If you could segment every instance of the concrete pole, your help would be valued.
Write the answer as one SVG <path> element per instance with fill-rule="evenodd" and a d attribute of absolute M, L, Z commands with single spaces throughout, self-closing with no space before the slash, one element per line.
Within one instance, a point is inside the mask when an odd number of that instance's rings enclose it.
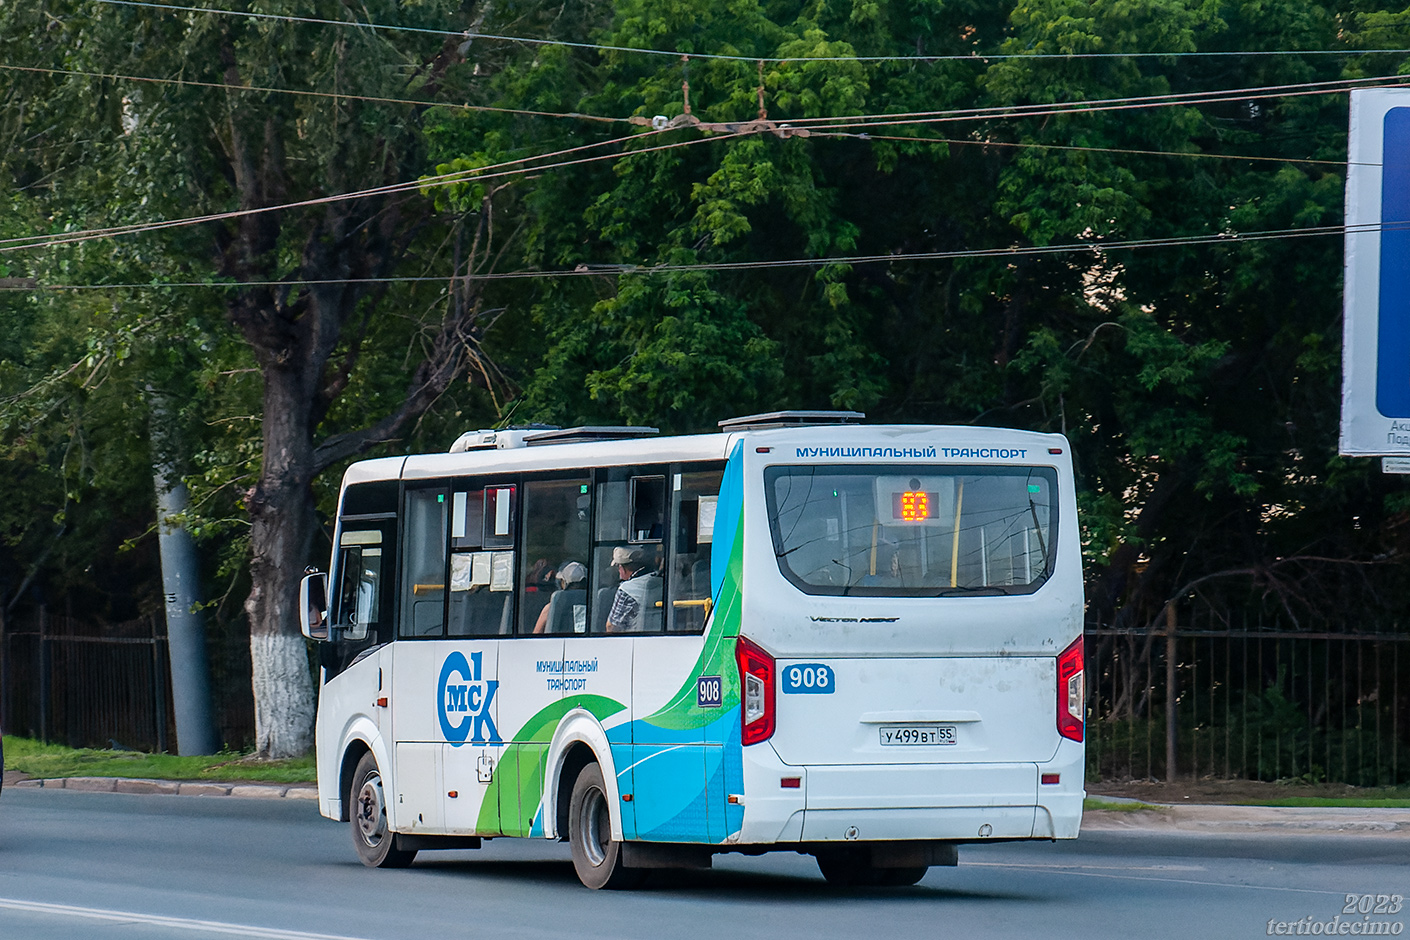
<path fill-rule="evenodd" d="M 188 490 L 178 473 L 168 448 L 161 446 L 168 440 L 167 413 L 165 398 L 149 389 L 152 413 L 155 488 L 157 497 L 159 543 L 167 625 L 168 647 L 178 754 L 185 756 L 215 754 L 220 745 L 212 717 L 209 671 L 203 617 L 192 608 L 201 601 L 198 556 L 189 531 L 171 519 L 184 513 L 189 505 Z"/>
<path fill-rule="evenodd" d="M 1165 654 L 1166 666 L 1166 781 L 1171 782 L 1177 777 L 1178 693 L 1177 668 L 1176 619 L 1175 601 L 1171 601 L 1166 608 L 1166 650 Z"/>

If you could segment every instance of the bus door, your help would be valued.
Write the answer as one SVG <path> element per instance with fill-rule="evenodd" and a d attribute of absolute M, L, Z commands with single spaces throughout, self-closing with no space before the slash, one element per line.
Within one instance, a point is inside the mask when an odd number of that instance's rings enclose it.
<path fill-rule="evenodd" d="M 392 791 L 387 794 L 392 827 L 403 832 L 439 832 L 444 827 L 444 796 L 443 751 L 448 714 L 447 682 L 441 668 L 451 650 L 444 644 L 446 589 L 446 487 L 438 485 L 407 489 L 405 494 L 403 551 L 399 585 L 398 635 L 390 661 L 392 680 L 387 706 L 391 721 L 390 749 L 393 753 Z"/>
<path fill-rule="evenodd" d="M 513 581 L 516 557 L 513 538 L 517 490 L 513 484 L 484 486 L 459 480 L 450 487 L 449 513 L 450 543 L 446 638 L 429 675 L 437 678 L 439 730 L 443 743 L 443 787 L 446 831 L 456 834 L 496 835 L 505 831 L 502 821 L 505 817 L 499 777 L 507 759 L 501 681 L 505 671 L 501 639 L 512 632 L 514 604 Z"/>
<path fill-rule="evenodd" d="M 383 741 L 391 741 L 392 731 L 388 709 L 379 703 L 386 701 L 390 691 L 395 596 L 391 587 L 395 583 L 396 521 L 397 485 L 382 483 L 353 484 L 345 495 L 334 566 L 329 622 L 335 627 L 332 642 L 319 645 L 325 683 L 320 693 L 323 716 L 334 716 L 339 723 L 352 715 L 363 714 L 374 722 Z M 343 727 L 320 728 L 321 733 L 341 738 Z M 327 683 L 338 676 L 339 682 Z"/>

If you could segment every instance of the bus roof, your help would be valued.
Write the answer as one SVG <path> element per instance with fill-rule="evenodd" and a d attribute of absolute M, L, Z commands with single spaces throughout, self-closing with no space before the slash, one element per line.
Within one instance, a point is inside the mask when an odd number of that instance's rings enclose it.
<path fill-rule="evenodd" d="M 997 446 L 1020 447 L 1022 455 L 1004 455 L 1010 463 L 1016 457 L 1024 462 L 1049 465 L 1067 463 L 1068 443 L 1063 435 L 999 428 L 961 426 L 836 424 L 823 426 L 778 427 L 735 432 L 619 440 L 586 440 L 569 443 L 383 458 L 357 462 L 348 469 L 344 484 L 393 479 L 421 480 L 453 476 L 582 469 L 586 467 L 617 466 L 673 462 L 687 463 L 726 460 L 736 441 L 747 440 L 754 446 L 779 448 L 775 460 L 847 460 L 926 459 L 941 463 L 988 461 L 988 450 Z"/>

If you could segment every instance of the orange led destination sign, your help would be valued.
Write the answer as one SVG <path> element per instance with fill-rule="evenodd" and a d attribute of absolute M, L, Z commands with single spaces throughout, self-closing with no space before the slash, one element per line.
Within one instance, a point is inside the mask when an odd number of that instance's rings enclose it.
<path fill-rule="evenodd" d="M 909 522 L 923 521 L 930 518 L 930 500 L 931 494 L 923 491 L 906 491 L 893 495 L 893 507 L 895 518 Z"/>

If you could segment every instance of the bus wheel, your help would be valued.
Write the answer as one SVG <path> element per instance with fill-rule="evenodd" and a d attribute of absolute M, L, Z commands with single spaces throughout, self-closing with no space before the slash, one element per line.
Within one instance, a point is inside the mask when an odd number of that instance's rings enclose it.
<path fill-rule="evenodd" d="M 581 882 L 590 889 L 618 889 L 635 887 L 644 877 L 644 870 L 627 868 L 621 862 L 621 843 L 612 839 L 609 800 L 598 764 L 588 764 L 577 776 L 571 794 L 569 808 L 569 838 L 574 867 Z"/>
<path fill-rule="evenodd" d="M 350 815 L 353 840 L 360 859 L 367 867 L 404 868 L 411 864 L 416 854 L 415 850 L 403 850 L 395 847 L 394 834 L 388 829 L 385 800 L 380 772 L 373 754 L 369 752 L 362 757 L 357 766 L 352 782 Z"/>

